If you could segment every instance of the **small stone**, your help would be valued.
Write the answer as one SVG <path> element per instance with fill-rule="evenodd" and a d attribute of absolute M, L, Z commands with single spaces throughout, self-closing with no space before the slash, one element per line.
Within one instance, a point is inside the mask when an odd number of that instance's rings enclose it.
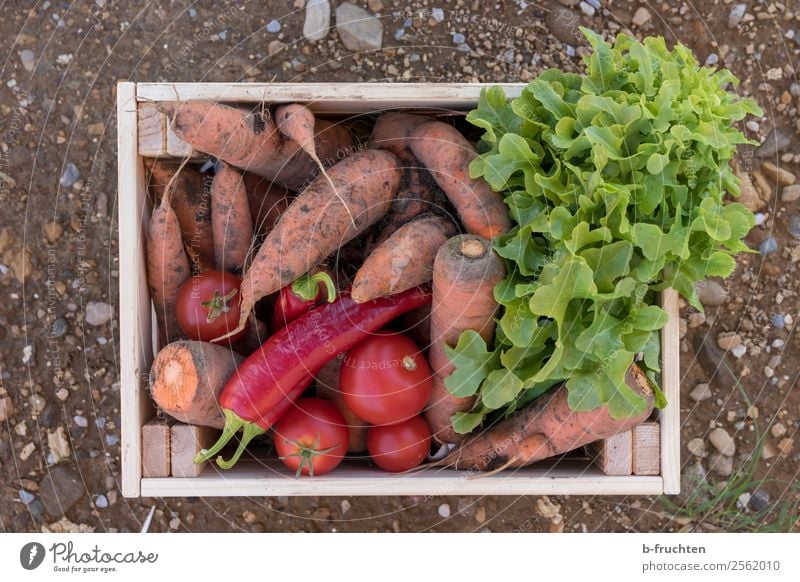
<path fill-rule="evenodd" d="M 76 166 L 72 163 L 68 163 L 58 183 L 63 187 L 71 187 L 77 182 L 80 177 L 80 172 Z"/>
<path fill-rule="evenodd" d="M 736 504 L 736 508 L 744 510 L 749 504 L 750 500 L 752 496 L 749 492 L 743 492 L 738 498 Z"/>
<path fill-rule="evenodd" d="M 267 32 L 272 33 L 279 33 L 282 27 L 279 21 L 275 20 L 271 20 L 266 26 L 266 28 Z"/>
<path fill-rule="evenodd" d="M 793 185 L 796 181 L 796 176 L 791 172 L 777 166 L 773 162 L 767 161 L 762 164 L 761 169 L 766 176 L 782 186 L 788 186 Z"/>
<path fill-rule="evenodd" d="M 709 440 L 714 447 L 722 454 L 728 456 L 734 456 L 736 448 L 734 440 L 724 428 L 716 428 L 709 433 Z"/>
<path fill-rule="evenodd" d="M 778 250 L 778 244 L 774 237 L 770 236 L 765 239 L 759 244 L 759 252 L 763 255 L 768 255 Z"/>
<path fill-rule="evenodd" d="M 712 279 L 707 279 L 696 283 L 695 286 L 701 303 L 706 306 L 720 306 L 724 304 L 728 301 L 728 294 L 724 287 L 714 280 Z"/>
<path fill-rule="evenodd" d="M 312 42 L 322 40 L 328 35 L 330 28 L 330 18 L 331 10 L 329 0 L 309 0 L 306 5 L 306 11 L 303 29 L 303 34 L 306 39 Z"/>
<path fill-rule="evenodd" d="M 177 530 L 180 528 L 181 522 L 179 517 L 175 516 L 169 522 L 169 528 L 172 530 Z"/>
<path fill-rule="evenodd" d="M 750 176 L 746 173 L 737 170 L 736 175 L 740 182 L 740 194 L 737 201 L 753 212 L 755 212 L 763 208 L 766 204 L 766 202 L 762 200 Z"/>
<path fill-rule="evenodd" d="M 767 460 L 773 458 L 779 454 L 779 452 L 775 446 L 770 442 L 765 442 L 762 449 L 762 459 Z"/>
<path fill-rule="evenodd" d="M 108 498 L 104 495 L 100 494 L 94 498 L 94 503 L 95 507 L 102 509 L 108 508 L 109 504 Z"/>
<path fill-rule="evenodd" d="M 745 355 L 747 351 L 747 347 L 743 344 L 741 344 L 730 350 L 731 355 L 732 355 L 737 359 L 739 359 Z"/>
<path fill-rule="evenodd" d="M 783 314 L 774 314 L 771 319 L 772 325 L 777 329 L 783 329 L 785 326 L 785 320 Z"/>
<path fill-rule="evenodd" d="M 88 421 L 85 416 L 80 415 L 76 415 L 73 419 L 76 426 L 83 428 L 89 427 L 88 426 Z"/>
<path fill-rule="evenodd" d="M 485 522 L 486 518 L 486 511 L 485 507 L 481 506 L 479 506 L 476 510 L 475 514 L 475 518 L 478 523 L 481 524 Z"/>
<path fill-rule="evenodd" d="M 778 444 L 777 446 L 780 452 L 785 455 L 789 455 L 793 448 L 794 444 L 794 440 L 791 438 L 783 438 Z"/>
<path fill-rule="evenodd" d="M 65 388 L 60 388 L 55 393 L 57 398 L 62 401 L 62 402 L 67 400 L 69 396 L 69 391 Z"/>
<path fill-rule="evenodd" d="M 84 495 L 84 488 L 82 480 L 73 470 L 63 465 L 58 465 L 49 471 L 40 482 L 40 497 L 48 514 L 54 517 L 58 517 L 69 511 Z"/>
<path fill-rule="evenodd" d="M 794 202 L 800 199 L 800 184 L 794 184 L 796 185 L 785 186 L 781 191 L 781 202 Z"/>
<path fill-rule="evenodd" d="M 697 457 L 704 457 L 707 455 L 705 443 L 702 438 L 697 437 L 697 438 L 690 439 L 687 443 L 687 450 L 693 455 Z"/>
<path fill-rule="evenodd" d="M 342 42 L 348 50 L 356 52 L 378 50 L 382 47 L 383 25 L 380 19 L 374 16 L 362 8 L 345 1 L 336 8 L 336 28 Z"/>
<path fill-rule="evenodd" d="M 63 426 L 58 426 L 56 430 L 48 432 L 47 437 L 48 446 L 52 457 L 53 463 L 57 464 L 62 460 L 70 457 L 71 451 L 70 445 Z"/>
<path fill-rule="evenodd" d="M 594 16 L 596 11 L 594 7 L 587 2 L 582 1 L 578 4 L 580 9 L 585 15 L 590 17 Z"/>
<path fill-rule="evenodd" d="M 775 374 L 774 370 L 772 367 L 768 366 L 764 366 L 763 371 L 764 375 L 768 378 L 772 378 Z"/>
<path fill-rule="evenodd" d="M 452 40 L 454 44 L 463 44 L 466 40 L 464 35 L 461 33 L 456 33 L 452 35 Z"/>
<path fill-rule="evenodd" d="M 632 24 L 636 26 L 641 26 L 648 22 L 652 17 L 650 12 L 644 6 L 640 6 L 636 11 L 632 19 Z"/>
<path fill-rule="evenodd" d="M 800 215 L 797 214 L 789 215 L 788 224 L 787 223 L 789 233 L 794 239 L 800 240 Z"/>
<path fill-rule="evenodd" d="M 368 0 L 367 3 L 369 9 L 373 12 L 381 12 L 384 8 L 382 0 Z"/>
<path fill-rule="evenodd" d="M 736 28 L 740 24 L 746 13 L 747 9 L 747 4 L 736 4 L 731 10 L 729 14 L 728 20 L 728 24 L 729 28 Z"/>
<path fill-rule="evenodd" d="M 700 312 L 692 312 L 688 317 L 688 327 L 693 329 L 698 327 L 705 323 L 706 319 L 705 314 Z"/>
<path fill-rule="evenodd" d="M 41 413 L 47 405 L 47 401 L 42 395 L 38 394 L 33 394 L 31 397 L 31 403 L 36 413 Z"/>
<path fill-rule="evenodd" d="M 568 8 L 555 8 L 548 11 L 545 17 L 546 24 L 551 34 L 557 39 L 563 43 L 568 44 L 572 44 L 576 42 L 576 33 L 577 29 L 576 24 L 581 18 L 580 14 Z"/>
<path fill-rule="evenodd" d="M 441 8 L 435 7 L 431 9 L 431 14 L 434 20 L 438 23 L 442 22 L 444 20 L 445 16 L 444 10 Z"/>
<path fill-rule="evenodd" d="M 741 338 L 738 334 L 730 332 L 725 332 L 720 334 L 717 338 L 717 343 L 720 348 L 724 350 L 730 350 L 740 345 L 741 345 Z"/>
<path fill-rule="evenodd" d="M 33 345 L 25 345 L 23 349 L 22 363 L 26 365 L 35 365 L 35 353 Z"/>
<path fill-rule="evenodd" d="M 768 509 L 770 505 L 770 498 L 769 493 L 765 490 L 758 487 L 753 493 L 750 499 L 749 504 L 751 508 L 754 511 L 759 513 Z"/>
<path fill-rule="evenodd" d="M 86 306 L 86 310 L 85 319 L 87 323 L 93 326 L 100 326 L 110 321 L 113 316 L 113 308 L 110 304 L 102 302 L 97 302 L 89 301 Z"/>
<path fill-rule="evenodd" d="M 708 67 L 711 67 L 715 65 L 719 62 L 719 57 L 716 53 L 713 53 L 709 54 L 705 61 L 704 65 Z"/>
<path fill-rule="evenodd" d="M 777 338 L 771 343 L 771 347 L 779 349 L 784 347 L 785 343 L 785 341 L 779 338 Z"/>
<path fill-rule="evenodd" d="M 720 476 L 727 477 L 731 475 L 733 471 L 733 463 L 734 465 L 733 457 L 723 455 L 717 452 L 713 452 L 709 457 L 708 462 L 710 470 Z"/>
<path fill-rule="evenodd" d="M 786 135 L 780 130 L 777 128 L 773 128 L 773 129 L 759 148 L 755 150 L 755 155 L 760 158 L 768 158 L 773 157 L 787 148 L 791 145 L 791 138 Z"/>
<path fill-rule="evenodd" d="M 341 501 L 340 506 L 342 515 L 344 515 L 349 512 L 352 506 L 349 500 L 345 499 Z"/>
<path fill-rule="evenodd" d="M 13 402 L 9 396 L 0 397 L 0 422 L 4 422 L 13 417 L 15 411 L 14 407 Z"/>
<path fill-rule="evenodd" d="M 25 49 L 19 52 L 21 62 L 26 71 L 31 72 L 34 70 L 35 64 L 35 55 L 31 50 Z"/>
<path fill-rule="evenodd" d="M 690 393 L 690 398 L 696 402 L 704 401 L 712 397 L 712 393 L 710 387 L 708 383 L 699 383 L 694 387 Z"/>
<path fill-rule="evenodd" d="M 758 133 L 760 130 L 760 126 L 758 122 L 754 120 L 749 120 L 745 125 L 748 130 L 754 133 Z"/>
<path fill-rule="evenodd" d="M 786 427 L 781 423 L 776 423 L 771 427 L 770 431 L 773 437 L 777 439 L 784 436 L 787 432 Z"/>
<path fill-rule="evenodd" d="M 63 233 L 63 227 L 56 220 L 45 223 L 45 234 L 46 238 L 50 243 L 54 243 L 59 240 Z"/>
<path fill-rule="evenodd" d="M 119 439 L 120 438 L 115 435 L 111 434 L 107 434 L 105 437 L 106 444 L 110 446 L 114 446 L 119 443 Z"/>
<path fill-rule="evenodd" d="M 249 525 L 256 523 L 257 519 L 257 515 L 253 512 L 248 510 L 246 510 L 242 515 L 244 521 Z"/>
<path fill-rule="evenodd" d="M 68 324 L 64 318 L 59 317 L 53 321 L 51 328 L 51 338 L 58 338 L 63 337 L 67 333 L 68 329 Z"/>
<path fill-rule="evenodd" d="M 552 501 L 549 497 L 545 496 L 537 499 L 536 504 L 537 512 L 544 518 L 551 521 L 557 520 L 563 516 L 561 512 L 562 508 L 560 504 Z"/>
<path fill-rule="evenodd" d="M 450 517 L 451 513 L 451 510 L 449 504 L 441 504 L 438 508 L 437 512 L 438 512 L 439 516 L 446 519 Z"/>
<path fill-rule="evenodd" d="M 23 504 L 28 505 L 36 498 L 35 495 L 29 492 L 24 489 L 20 489 L 18 495 Z"/>

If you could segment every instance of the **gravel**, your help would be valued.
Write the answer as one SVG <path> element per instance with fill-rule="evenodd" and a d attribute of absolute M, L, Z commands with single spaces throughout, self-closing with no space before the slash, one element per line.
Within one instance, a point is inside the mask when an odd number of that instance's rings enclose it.
<path fill-rule="evenodd" d="M 34 70 L 35 64 L 35 54 L 30 50 L 27 49 L 20 51 L 19 55 L 22 64 L 26 71 L 31 72 Z"/>
<path fill-rule="evenodd" d="M 708 383 L 700 383 L 695 386 L 692 390 L 689 395 L 692 400 L 696 402 L 700 402 L 708 399 L 712 397 L 712 393 L 710 387 Z"/>
<path fill-rule="evenodd" d="M 86 310 L 85 319 L 87 323 L 93 326 L 101 326 L 110 321 L 113 316 L 113 308 L 110 304 L 102 302 L 95 302 L 89 301 L 86 306 Z"/>
<path fill-rule="evenodd" d="M 450 517 L 451 513 L 451 510 L 449 504 L 441 504 L 438 508 L 437 512 L 438 512 L 439 516 L 446 519 Z"/>
<path fill-rule="evenodd" d="M 99 494 L 94 499 L 94 504 L 97 508 L 104 509 L 109 507 L 109 501 L 105 495 Z"/>
<path fill-rule="evenodd" d="M 57 465 L 49 471 L 39 483 L 40 491 L 40 498 L 48 514 L 54 517 L 59 517 L 69 511 L 84 495 L 84 486 L 79 476 L 71 469 L 64 465 Z"/>
<path fill-rule="evenodd" d="M 708 457 L 708 462 L 710 470 L 721 477 L 729 477 L 732 473 L 734 464 L 733 457 L 724 455 L 718 452 L 714 452 Z"/>
<path fill-rule="evenodd" d="M 747 5 L 742 3 L 737 5 L 733 6 L 729 14 L 728 21 L 728 26 L 731 28 L 736 28 L 742 21 L 747 10 Z"/>
<path fill-rule="evenodd" d="M 788 226 L 787 224 L 789 234 L 795 239 L 800 240 L 800 215 L 796 214 L 791 214 L 788 219 Z"/>
<path fill-rule="evenodd" d="M 67 334 L 68 328 L 68 323 L 64 318 L 60 317 L 53 321 L 51 328 L 51 338 L 58 338 L 62 337 Z"/>
<path fill-rule="evenodd" d="M 712 307 L 724 305 L 728 300 L 728 293 L 723 286 L 713 279 L 707 279 L 696 283 L 696 289 L 700 300 L 703 305 Z"/>
<path fill-rule="evenodd" d="M 752 493 L 749 503 L 750 508 L 754 511 L 759 513 L 768 510 L 770 506 L 770 495 L 766 490 L 759 488 Z"/>
<path fill-rule="evenodd" d="M 351 3 L 346 2 L 339 5 L 336 10 L 336 28 L 342 42 L 348 50 L 355 52 L 378 50 L 382 47 L 383 25 L 381 20 L 362 8 Z"/>
<path fill-rule="evenodd" d="M 779 153 L 783 151 L 791 145 L 791 138 L 777 128 L 774 128 L 768 135 L 760 147 L 755 151 L 755 155 L 760 158 L 768 158 L 776 156 Z"/>
<path fill-rule="evenodd" d="M 328 35 L 330 28 L 330 21 L 331 9 L 329 0 L 309 0 L 306 5 L 305 19 L 303 27 L 303 34 L 306 39 L 312 42 L 322 40 Z"/>
<path fill-rule="evenodd" d="M 266 28 L 267 32 L 275 34 L 276 33 L 280 32 L 282 27 L 280 22 L 276 20 L 271 20 L 266 26 Z"/>
<path fill-rule="evenodd" d="M 794 202 L 800 199 L 800 183 L 795 185 L 785 186 L 781 192 L 781 202 Z"/>
<path fill-rule="evenodd" d="M 715 428 L 709 435 L 709 440 L 714 447 L 722 454 L 728 456 L 733 456 L 736 450 L 735 441 L 724 428 Z"/>
<path fill-rule="evenodd" d="M 59 181 L 59 184 L 63 187 L 71 187 L 77 182 L 80 177 L 80 172 L 76 166 L 72 163 L 68 163 L 63 172 Z"/>

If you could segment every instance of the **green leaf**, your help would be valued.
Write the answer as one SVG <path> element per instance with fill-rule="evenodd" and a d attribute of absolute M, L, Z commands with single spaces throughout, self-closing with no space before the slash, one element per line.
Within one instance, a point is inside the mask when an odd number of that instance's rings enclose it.
<path fill-rule="evenodd" d="M 499 366 L 499 353 L 488 350 L 485 342 L 477 332 L 472 330 L 468 330 L 461 334 L 455 348 L 445 345 L 443 350 L 455 368 L 454 372 L 445 379 L 445 386 L 452 395 L 459 397 L 466 397 L 475 395 L 480 385 L 492 371 L 497 370 Z"/>
<path fill-rule="evenodd" d="M 485 417 L 486 411 L 482 409 L 481 411 L 475 412 L 458 412 L 450 418 L 451 420 L 454 431 L 459 434 L 468 434 L 478 427 Z"/>
<path fill-rule="evenodd" d="M 649 305 L 633 311 L 625 321 L 629 324 L 633 326 L 634 329 L 652 331 L 660 329 L 667 323 L 668 317 L 667 313 L 657 305 Z"/>
<path fill-rule="evenodd" d="M 502 87 L 494 86 L 481 90 L 477 109 L 471 111 L 466 117 L 467 121 L 480 128 L 484 129 L 485 132 L 481 139 L 495 144 L 505 134 L 518 134 L 523 121 L 514 113 Z"/>
<path fill-rule="evenodd" d="M 523 383 L 513 372 L 507 369 L 494 370 L 489 374 L 482 388 L 481 395 L 482 404 L 488 409 L 493 410 L 500 408 L 509 404 L 516 398 L 523 388 Z"/>
<path fill-rule="evenodd" d="M 536 290 L 530 302 L 530 308 L 534 314 L 551 318 L 558 322 L 562 322 L 568 303 L 575 298 L 589 297 L 597 291 L 593 278 L 593 272 L 581 257 L 570 257 L 564 263 L 551 283 L 543 286 Z"/>

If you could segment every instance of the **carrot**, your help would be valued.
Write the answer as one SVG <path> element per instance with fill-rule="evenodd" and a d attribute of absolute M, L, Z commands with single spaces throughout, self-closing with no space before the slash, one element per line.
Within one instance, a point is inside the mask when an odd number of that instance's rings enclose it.
<path fill-rule="evenodd" d="M 341 412 L 347 422 L 349 433 L 349 440 L 348 453 L 360 453 L 366 451 L 366 435 L 369 424 L 356 416 L 347 406 L 339 389 L 339 378 L 343 359 L 343 355 L 327 362 L 315 376 L 317 396 L 330 402 Z"/>
<path fill-rule="evenodd" d="M 410 137 L 417 128 L 431 120 L 429 117 L 400 112 L 387 112 L 379 116 L 374 125 L 368 146 L 372 149 L 385 149 L 400 157 L 403 153 L 409 150 Z"/>
<path fill-rule="evenodd" d="M 223 163 L 221 168 L 214 177 L 211 190 L 211 214 L 215 256 L 218 269 L 227 271 L 236 272 L 244 265 L 253 237 L 253 223 L 251 217 L 246 189 L 240 172 L 229 164 Z"/>
<path fill-rule="evenodd" d="M 380 297 L 400 292 L 431 280 L 433 272 L 434 259 L 438 250 L 456 231 L 456 227 L 450 221 L 438 216 L 431 216 L 416 219 L 401 227 L 367 257 L 357 274 L 353 283 L 352 296 L 356 302 L 361 303 Z"/>
<path fill-rule="evenodd" d="M 493 192 L 486 181 L 470 179 L 469 170 L 470 163 L 477 155 L 477 151 L 458 130 L 443 122 L 432 121 L 419 126 L 412 133 L 410 139 L 410 147 L 415 156 L 427 167 L 438 184 L 456 208 L 467 231 L 490 240 L 494 237 L 509 231 L 511 218 L 500 194 Z"/>
<path fill-rule="evenodd" d="M 176 308 L 176 301 L 179 289 L 191 274 L 189 262 L 181 241 L 181 234 L 177 216 L 170 206 L 169 193 L 162 196 L 161 203 L 154 210 L 150 219 L 146 242 L 147 276 L 151 298 L 155 309 L 161 346 L 184 336 L 177 321 Z"/>
<path fill-rule="evenodd" d="M 499 471 L 509 467 L 520 467 L 579 448 L 592 442 L 626 432 L 647 419 L 651 414 L 654 404 L 654 395 L 648 380 L 640 368 L 634 364 L 629 368 L 626 378 L 626 384 L 639 395 L 646 399 L 647 407 L 642 413 L 634 417 L 616 419 L 611 416 L 606 405 L 589 411 L 573 411 L 568 404 L 568 393 L 565 385 L 560 386 L 551 393 L 537 399 L 534 403 L 488 429 L 468 438 L 435 465 L 482 471 Z"/>
<path fill-rule="evenodd" d="M 210 188 L 199 171 L 194 166 L 185 166 L 180 169 L 177 163 L 158 160 L 151 166 L 150 183 L 158 200 L 162 197 L 168 184 L 177 173 L 178 177 L 172 184 L 170 195 L 172 207 L 177 217 L 184 247 L 189 258 L 193 273 L 216 269 L 215 262 L 211 221 L 210 198 Z"/>
<path fill-rule="evenodd" d="M 364 150 L 349 157 L 332 167 L 328 173 L 335 189 L 322 177 L 317 178 L 294 200 L 264 241 L 246 273 L 241 288 L 242 296 L 240 325 L 234 333 L 242 329 L 247 316 L 259 299 L 277 291 L 307 272 L 338 248 L 357 236 L 386 213 L 398 188 L 401 174 L 396 157 L 386 151 Z"/>
<path fill-rule="evenodd" d="M 303 151 L 296 141 L 284 138 L 267 112 L 253 111 L 206 101 L 188 101 L 177 103 L 162 103 L 159 107 L 167 116 L 176 135 L 198 150 L 223 160 L 235 166 L 273 180 L 293 190 L 298 190 L 314 177 L 318 168 L 316 163 Z M 354 148 L 352 138 L 344 126 L 323 120 L 315 120 L 315 150 L 322 160 L 338 160 L 349 154 Z"/>
<path fill-rule="evenodd" d="M 432 395 L 425 415 L 435 439 L 443 443 L 455 443 L 464 438 L 452 429 L 451 417 L 457 412 L 470 410 L 474 402 L 474 397 L 461 398 L 451 395 L 443 381 L 455 370 L 444 351 L 444 345 L 455 346 L 461 333 L 466 330 L 476 330 L 489 345 L 493 339 L 497 306 L 493 293 L 495 285 L 505 276 L 503 261 L 492 251 L 491 242 L 474 235 L 460 235 L 450 239 L 437 252 L 433 268 L 433 298 L 431 316 L 431 344 L 429 352 L 429 360 L 434 374 Z"/>
<path fill-rule="evenodd" d="M 150 393 L 159 408 L 179 421 L 189 424 L 219 428 L 224 427 L 224 419 L 218 402 L 221 391 L 229 377 L 233 374 L 244 358 L 228 349 L 211 343 L 185 340 L 174 342 L 166 346 L 159 351 L 152 365 L 149 380 Z"/>
<path fill-rule="evenodd" d="M 256 235 L 264 235 L 271 229 L 288 206 L 292 195 L 289 190 L 273 183 L 269 180 L 260 176 L 245 172 L 244 177 L 244 182 L 247 193 L 250 212 Z"/>

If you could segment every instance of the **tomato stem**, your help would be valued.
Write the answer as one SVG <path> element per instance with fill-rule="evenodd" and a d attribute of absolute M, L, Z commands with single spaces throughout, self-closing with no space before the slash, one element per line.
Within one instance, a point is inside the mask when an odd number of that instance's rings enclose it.
<path fill-rule="evenodd" d="M 230 312 L 231 310 L 229 303 L 238 292 L 238 289 L 234 288 L 227 294 L 223 296 L 215 289 L 213 298 L 207 301 L 202 302 L 202 306 L 208 310 L 206 321 L 209 324 L 216 320 L 221 314 Z"/>
<path fill-rule="evenodd" d="M 417 368 L 417 364 L 413 357 L 409 355 L 405 355 L 402 360 L 402 364 L 404 369 L 408 371 L 415 371 Z"/>
<path fill-rule="evenodd" d="M 306 465 L 309 469 L 309 476 L 314 477 L 314 472 L 313 459 L 317 456 L 328 454 L 340 446 L 338 445 L 322 450 L 316 449 L 319 445 L 321 437 L 320 433 L 317 433 L 317 437 L 312 445 L 307 447 L 298 440 L 288 441 L 293 444 L 299 449 L 295 452 L 278 459 L 283 460 L 290 457 L 299 457 L 300 461 L 295 475 L 296 479 L 300 477 Z"/>
<path fill-rule="evenodd" d="M 335 285 L 330 275 L 324 271 L 320 271 L 313 275 L 307 274 L 297 279 L 293 282 L 291 287 L 294 294 L 306 301 L 312 301 L 316 299 L 319 293 L 319 284 L 323 283 L 327 293 L 327 299 L 328 303 L 332 303 L 336 297 L 336 290 Z"/>

